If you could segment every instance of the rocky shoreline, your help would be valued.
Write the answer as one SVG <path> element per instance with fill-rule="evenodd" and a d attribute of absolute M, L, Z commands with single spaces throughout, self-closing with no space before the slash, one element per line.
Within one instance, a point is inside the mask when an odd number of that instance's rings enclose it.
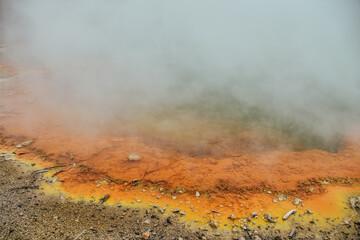
<path fill-rule="evenodd" d="M 42 173 L 37 174 L 33 171 L 29 171 L 24 168 L 19 161 L 0 159 L 0 239 L 142 239 L 179 239 L 179 237 L 185 239 L 201 239 L 205 234 L 192 230 L 187 229 L 183 223 L 179 223 L 175 217 L 164 218 L 154 211 L 143 209 L 118 206 L 111 207 L 100 204 L 93 204 L 81 202 L 76 203 L 68 199 L 62 199 L 50 196 L 46 196 L 39 190 L 39 186 L 42 180 Z M 206 239 L 212 239 L 207 236 Z"/>
<path fill-rule="evenodd" d="M 15 158 L 8 158 L 3 153 L 0 157 L 0 239 L 177 239 L 237 239 L 241 240 L 248 239 L 258 240 L 263 239 L 358 239 L 360 231 L 359 222 L 360 200 L 353 197 L 350 207 L 354 208 L 354 216 L 352 222 L 348 222 L 336 227 L 331 231 L 315 231 L 311 228 L 305 228 L 299 225 L 288 232 L 283 232 L 272 228 L 222 233 L 204 227 L 198 228 L 190 227 L 185 223 L 179 221 L 177 214 L 163 215 L 154 209 L 145 209 L 120 205 L 114 206 L 108 206 L 100 203 L 75 202 L 68 198 L 46 196 L 39 188 L 44 180 L 44 171 L 34 170 Z"/>

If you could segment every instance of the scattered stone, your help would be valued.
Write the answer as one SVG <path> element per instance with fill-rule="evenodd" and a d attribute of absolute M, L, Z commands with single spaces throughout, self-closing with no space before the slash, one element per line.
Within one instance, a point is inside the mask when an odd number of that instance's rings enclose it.
<path fill-rule="evenodd" d="M 186 214 L 185 211 L 181 211 L 180 214 L 181 215 L 185 215 Z"/>
<path fill-rule="evenodd" d="M 270 222 L 272 222 L 272 215 L 270 214 L 265 213 L 264 216 L 265 220 L 266 219 Z"/>
<path fill-rule="evenodd" d="M 178 198 L 175 196 L 173 196 L 172 199 L 175 200 Z"/>
<path fill-rule="evenodd" d="M 146 240 L 150 238 L 150 234 L 151 235 L 149 231 L 142 233 L 142 238 Z"/>
<path fill-rule="evenodd" d="M 198 197 L 200 197 L 200 194 L 197 190 L 195 196 Z"/>
<path fill-rule="evenodd" d="M 300 203 L 303 201 L 297 198 L 296 197 L 293 201 L 293 204 L 296 205 L 300 204 Z"/>
<path fill-rule="evenodd" d="M 258 213 L 256 212 L 252 212 L 252 216 L 253 218 L 258 217 Z"/>
<path fill-rule="evenodd" d="M 26 146 L 31 144 L 33 141 L 34 140 L 30 140 L 26 141 L 15 146 L 18 148 L 21 148 L 22 146 Z"/>
<path fill-rule="evenodd" d="M 289 236 L 289 238 L 293 238 L 294 237 L 296 232 L 295 228 L 293 228 L 290 233 Z"/>
<path fill-rule="evenodd" d="M 230 214 L 232 215 L 228 216 L 229 219 L 234 220 L 236 219 L 234 218 L 236 218 L 234 214 Z"/>
<path fill-rule="evenodd" d="M 313 214 L 313 212 L 307 209 L 308 210 L 304 213 L 309 214 Z"/>
<path fill-rule="evenodd" d="M 136 162 L 141 160 L 142 158 L 142 156 L 137 154 L 130 154 L 129 156 L 128 154 L 127 160 L 131 162 Z"/>
<path fill-rule="evenodd" d="M 352 197 L 348 200 L 350 201 L 350 205 L 355 212 L 357 210 L 360 211 L 360 197 L 354 198 L 356 197 Z"/>
<path fill-rule="evenodd" d="M 321 184 L 326 185 L 330 185 L 329 182 L 325 181 L 319 181 Z"/>
<path fill-rule="evenodd" d="M 180 209 L 175 209 L 171 211 L 174 213 L 179 213 L 180 211 Z"/>
<path fill-rule="evenodd" d="M 316 189 L 314 187 L 310 187 L 306 189 L 306 192 L 316 193 Z"/>
<path fill-rule="evenodd" d="M 151 220 L 150 222 L 150 219 L 146 219 L 144 222 L 144 224 L 150 224 Z"/>
<path fill-rule="evenodd" d="M 104 197 L 100 198 L 99 202 L 101 203 L 105 203 L 110 197 L 109 193 L 108 195 L 107 193 Z"/>
<path fill-rule="evenodd" d="M 273 201 L 275 203 L 277 203 L 278 202 L 276 198 L 274 198 Z"/>
<path fill-rule="evenodd" d="M 214 219 L 215 220 L 211 221 L 209 225 L 213 228 L 216 229 L 218 228 L 218 224 L 216 220 Z"/>
<path fill-rule="evenodd" d="M 296 213 L 297 211 L 294 209 L 288 212 L 288 213 L 283 216 L 283 220 L 287 220 L 291 215 Z"/>

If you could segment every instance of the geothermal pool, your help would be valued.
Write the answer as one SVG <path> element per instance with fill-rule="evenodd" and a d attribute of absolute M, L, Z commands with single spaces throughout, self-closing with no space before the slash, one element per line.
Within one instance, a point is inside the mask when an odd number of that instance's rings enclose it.
<path fill-rule="evenodd" d="M 29 86 L 26 82 L 27 78 L 48 73 L 44 70 L 22 67 L 16 67 L 3 64 L 1 68 L 0 99 L 1 151 L 12 154 L 27 164 L 34 163 L 42 168 L 54 167 L 47 172 L 50 183 L 43 184 L 42 189 L 46 194 L 60 194 L 78 200 L 98 202 L 108 196 L 106 203 L 132 205 L 148 208 L 156 207 L 167 214 L 174 210 L 183 221 L 202 226 L 207 226 L 215 219 L 217 224 L 216 228 L 232 230 L 236 224 L 240 231 L 243 227 L 269 226 L 281 229 L 291 229 L 294 223 L 308 226 L 310 221 L 316 221 L 317 229 L 326 229 L 331 227 L 329 219 L 333 220 L 332 224 L 340 224 L 351 216 L 351 210 L 348 205 L 349 197 L 360 194 L 360 132 L 358 126 L 349 127 L 340 138 L 328 145 L 322 145 L 323 149 L 312 148 L 311 141 L 305 142 L 295 136 L 290 139 L 281 129 L 272 129 L 268 126 L 252 128 L 245 124 L 234 127 L 234 123 L 208 118 L 189 108 L 136 115 L 132 115 L 133 120 L 119 118 L 103 125 L 102 131 L 83 131 L 78 114 L 71 106 L 58 109 L 34 95 L 34 85 Z M 283 216 L 292 209 L 298 210 L 296 214 L 287 220 L 282 220 Z M 274 216 L 271 220 L 262 217 L 265 213 Z M 260 217 L 247 220 L 254 212 Z M 139 155 L 138 159 L 129 159 L 130 154 Z M 41 85 L 46 78 L 40 78 L 39 82 L 31 82 Z"/>

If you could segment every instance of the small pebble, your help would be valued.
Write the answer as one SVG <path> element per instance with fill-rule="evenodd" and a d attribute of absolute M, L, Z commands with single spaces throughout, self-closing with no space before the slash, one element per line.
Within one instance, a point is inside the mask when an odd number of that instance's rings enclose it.
<path fill-rule="evenodd" d="M 129 156 L 128 154 L 127 160 L 131 162 L 133 162 L 140 161 L 142 158 L 143 157 L 137 154 L 130 154 Z"/>

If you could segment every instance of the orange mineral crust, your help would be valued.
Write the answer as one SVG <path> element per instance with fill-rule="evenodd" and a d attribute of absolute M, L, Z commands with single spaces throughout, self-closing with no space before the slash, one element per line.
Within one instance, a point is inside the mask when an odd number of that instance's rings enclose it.
<path fill-rule="evenodd" d="M 32 81 L 33 86 L 26 82 L 26 77 L 31 77 L 35 70 L 27 69 L 25 77 L 12 68 L 1 66 L 0 71 L 10 76 L 2 85 L 0 99 L 1 151 L 15 152 L 18 158 L 26 162 L 34 162 L 45 167 L 56 167 L 49 173 L 49 177 L 57 179 L 57 187 L 73 197 L 96 201 L 108 194 L 110 203 L 120 202 L 145 206 L 157 204 L 158 208 L 179 209 L 186 211 L 185 219 L 206 222 L 215 218 L 224 223 L 229 222 L 228 215 L 236 214 L 236 218 L 230 221 L 241 221 L 240 225 L 245 223 L 242 218 L 249 217 L 252 212 L 257 212 L 260 216 L 268 210 L 279 216 L 279 220 L 288 211 L 295 207 L 299 212 L 304 213 L 308 207 L 317 212 L 317 216 L 331 217 L 342 216 L 346 203 L 346 197 L 359 192 L 358 184 L 360 176 L 360 129 L 355 127 L 345 133 L 339 150 L 335 153 L 319 150 L 294 151 L 288 148 L 279 148 L 271 149 L 258 147 L 248 152 L 248 142 L 257 141 L 257 134 L 247 133 L 238 138 L 219 135 L 214 141 L 210 135 L 206 147 L 199 146 L 190 141 L 180 148 L 172 146 L 187 139 L 178 138 L 176 142 L 166 141 L 165 137 L 158 142 L 140 131 L 133 133 L 112 133 L 109 128 L 105 131 L 96 131 L 88 126 L 97 126 L 93 121 L 88 125 L 81 124 L 86 117 L 96 114 L 96 111 L 83 115 L 71 106 L 56 105 L 54 101 L 46 102 L 44 97 L 52 95 L 47 92 L 38 97 L 38 86 L 44 86 L 48 82 Z M 305 205 L 291 203 L 296 198 L 301 198 Z M 192 146 L 192 152 L 182 151 L 185 146 Z M 253 220 L 259 223 L 265 221 L 260 218 Z M 205 154 L 200 154 L 205 149 L 211 149 Z M 310 213 L 305 218 L 312 218 Z M 202 127 L 206 129 L 205 121 Z"/>
<path fill-rule="evenodd" d="M 299 182 L 314 178 L 360 178 L 360 172 L 359 143 L 358 139 L 344 139 L 347 144 L 336 154 L 318 150 L 300 152 L 282 151 L 271 151 L 259 154 L 247 154 L 242 156 L 217 159 L 209 157 L 198 158 L 147 145 L 139 138 L 130 137 L 126 138 L 105 137 L 88 137 L 76 135 L 69 132 L 52 130 L 48 131 L 43 130 L 31 146 L 44 152 L 50 160 L 63 165 L 78 164 L 70 170 L 75 174 L 79 182 L 83 178 L 101 176 L 121 182 L 130 182 L 136 179 L 149 184 L 160 184 L 170 188 L 182 187 L 190 191 L 218 191 L 241 192 L 247 189 L 265 188 L 275 191 L 299 190 Z M 127 160 L 130 154 L 137 154 L 141 156 L 141 160 L 133 161 Z M 64 182 L 71 182 L 73 177 Z"/>

